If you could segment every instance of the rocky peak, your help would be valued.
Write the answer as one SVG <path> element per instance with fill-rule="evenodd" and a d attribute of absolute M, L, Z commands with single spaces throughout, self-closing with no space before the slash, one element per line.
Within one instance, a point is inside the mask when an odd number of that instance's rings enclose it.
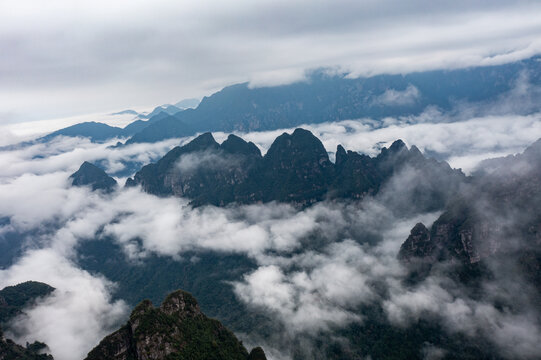
<path fill-rule="evenodd" d="M 474 175 L 446 204 L 445 210 L 431 226 L 429 232 L 423 224 L 418 224 L 411 230 L 411 234 L 401 246 L 399 257 L 407 262 L 417 258 L 429 263 L 433 263 L 451 259 L 461 264 L 472 265 L 490 257 L 507 259 L 506 261 L 515 261 L 525 254 L 516 255 L 528 250 L 532 245 L 541 243 L 541 238 L 537 229 L 541 229 L 541 221 L 539 216 L 541 210 L 541 141 L 540 139 L 521 154 L 493 160 L 482 165 L 483 169 Z M 522 244 L 518 239 L 526 239 Z M 517 262 L 522 265 L 522 259 Z"/>
<path fill-rule="evenodd" d="M 422 223 L 417 223 L 411 231 L 409 236 L 406 241 L 402 244 L 398 254 L 398 258 L 406 261 L 406 262 L 410 261 L 415 258 L 424 258 L 432 255 L 434 247 L 431 241 L 430 232 L 428 228 Z"/>
<path fill-rule="evenodd" d="M 209 131 L 200 135 L 187 144 L 180 148 L 187 152 L 203 151 L 209 149 L 215 149 L 219 148 L 219 144 L 215 140 L 213 136 Z"/>
<path fill-rule="evenodd" d="M 255 144 L 251 142 L 247 142 L 241 138 L 235 135 L 231 134 L 219 147 L 228 153 L 235 154 L 252 155 L 260 157 L 261 153 L 259 149 Z"/>
<path fill-rule="evenodd" d="M 79 170 L 72 174 L 70 177 L 73 186 L 91 186 L 93 191 L 96 190 L 103 190 L 108 192 L 113 190 L 117 185 L 116 180 L 106 174 L 104 170 L 86 161 L 80 166 Z"/>
<path fill-rule="evenodd" d="M 347 155 L 346 151 L 342 145 L 338 145 L 337 147 L 336 154 L 335 166 L 340 166 L 344 164 L 347 160 Z"/>
<path fill-rule="evenodd" d="M 408 149 L 405 143 L 400 139 L 396 140 L 395 140 L 388 149 L 389 152 L 392 153 L 399 153 L 403 151 L 404 150 L 408 150 Z"/>
<path fill-rule="evenodd" d="M 135 176 L 134 180 L 128 180 L 126 186 L 141 185 L 145 191 L 162 196 L 171 195 L 189 198 L 194 205 L 212 204 L 220 206 L 235 202 L 242 203 L 281 201 L 306 206 L 326 198 L 341 198 L 360 199 L 366 196 L 377 194 L 383 185 L 403 168 L 408 165 L 414 168 L 413 176 L 422 176 L 424 180 L 415 192 L 422 195 L 414 205 L 431 212 L 442 207 L 448 197 L 465 178 L 460 171 L 453 171 L 447 164 L 428 159 L 414 146 L 409 151 L 402 140 L 396 140 L 389 149 L 385 149 L 375 158 L 337 147 L 336 162 L 331 164 L 326 150 L 320 140 L 308 130 L 297 129 L 291 134 L 285 133 L 277 137 L 263 158 L 256 146 L 234 135 L 230 135 L 221 145 L 217 144 L 210 133 L 205 133 L 184 146 L 174 148 L 155 164 L 146 165 Z M 188 171 L 181 166 L 185 155 L 190 153 Z"/>
<path fill-rule="evenodd" d="M 408 159 L 410 152 L 405 144 L 402 140 L 395 140 L 389 148 L 383 147 L 380 153 L 376 158 L 376 159 L 379 164 L 379 166 L 387 171 L 393 171 L 397 164 L 399 165 Z"/>
<path fill-rule="evenodd" d="M 122 328 L 103 339 L 87 356 L 87 360 L 130 360 L 191 359 L 195 360 L 218 359 L 247 360 L 250 356 L 240 341 L 218 321 L 206 317 L 200 310 L 195 298 L 185 291 L 179 290 L 168 295 L 159 308 L 155 308 L 150 301 L 146 300 L 140 303 L 133 311 L 129 321 Z M 264 352 L 255 350 L 254 359 L 265 359 L 260 357 Z"/>
<path fill-rule="evenodd" d="M 262 348 L 261 347 L 257 347 L 253 349 L 252 350 L 249 355 L 248 360 L 267 360 L 266 356 Z"/>
<path fill-rule="evenodd" d="M 290 135 L 285 133 L 276 138 L 265 156 L 266 160 L 273 162 L 280 162 L 301 163 L 306 164 L 310 162 L 314 162 L 321 165 L 329 165 L 330 163 L 327 153 L 321 141 L 308 130 L 298 128 Z"/>
<path fill-rule="evenodd" d="M 168 315 L 176 315 L 180 317 L 191 317 L 196 316 L 201 314 L 201 311 L 197 302 L 194 297 L 190 294 L 182 290 L 178 290 L 170 294 L 169 294 L 160 307 L 160 310 Z"/>

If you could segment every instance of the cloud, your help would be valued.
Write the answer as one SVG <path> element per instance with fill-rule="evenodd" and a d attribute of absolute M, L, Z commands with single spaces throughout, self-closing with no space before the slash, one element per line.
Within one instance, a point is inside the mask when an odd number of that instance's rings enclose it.
<path fill-rule="evenodd" d="M 211 170 L 222 170 L 238 167 L 241 159 L 239 157 L 225 153 L 219 153 L 216 151 L 207 150 L 205 151 L 185 154 L 181 156 L 176 164 L 177 167 L 182 173 L 187 174 L 192 173 L 201 168 Z"/>
<path fill-rule="evenodd" d="M 57 137 L 51 141 L 37 144 L 7 151 L 0 152 L 0 165 L 3 169 L 2 178 L 4 179 L 18 176 L 26 173 L 38 175 L 47 174 L 57 171 L 76 171 L 81 164 L 85 161 L 95 162 L 103 160 L 104 170 L 110 174 L 124 170 L 127 162 L 134 162 L 142 166 L 158 159 L 173 147 L 182 143 L 180 139 L 169 139 L 161 142 L 134 144 L 113 149 L 109 147 L 116 144 L 117 139 L 101 144 L 95 144 L 85 138 Z"/>
<path fill-rule="evenodd" d="M 540 52 L 539 4 L 531 1 L 461 1 L 451 6 L 440 1 L 427 7 L 423 1 L 409 2 L 407 7 L 399 1 L 361 2 L 342 0 L 329 3 L 303 0 L 289 1 L 259 1 L 257 5 L 245 0 L 227 2 L 205 1 L 200 2 L 159 0 L 151 4 L 121 0 L 112 5 L 102 0 L 92 3 L 57 0 L 45 4 L 36 0 L 2 2 L 0 9 L 0 48 L 6 55 L 0 61 L 2 113 L 12 113 L 11 119 L 37 120 L 140 106 L 175 102 L 184 97 L 205 95 L 230 83 L 251 81 L 257 86 L 298 81 L 306 69 L 329 67 L 352 72 L 353 76 L 380 73 L 399 73 L 429 69 L 498 64 L 528 57 Z"/>
<path fill-rule="evenodd" d="M 66 178 L 85 160 L 103 160 L 109 170 L 131 158 L 143 162 L 162 154 L 170 147 L 186 142 L 190 138 L 173 140 L 155 144 L 139 144 L 117 149 L 109 148 L 107 144 L 94 144 L 82 139 L 59 138 L 48 144 L 0 153 L 0 164 L 4 170 L 0 176 L 0 217 L 11 219 L 0 227 L 0 233 L 8 230 L 23 234 L 39 229 L 39 236 L 14 264 L 0 273 L 0 284 L 7 285 L 27 280 L 41 280 L 59 288 L 55 295 L 27 311 L 28 316 L 18 321 L 16 338 L 22 341 L 37 339 L 48 342 L 58 359 L 68 359 L 70 353 L 82 353 L 92 348 L 103 335 L 126 317 L 125 304 L 110 300 L 115 286 L 105 279 L 76 268 L 73 261 L 77 244 L 96 238 L 109 239 L 121 245 L 127 257 L 141 263 L 150 253 L 180 259 L 185 252 L 209 251 L 242 254 L 250 257 L 257 267 L 231 283 L 236 295 L 251 309 L 269 314 L 290 329 L 290 334 L 315 333 L 366 321 L 366 307 L 381 306 L 388 319 L 398 326 L 405 326 L 421 318 L 438 319 L 449 332 L 493 338 L 503 355 L 511 357 L 513 348 L 526 358 L 540 350 L 535 340 L 541 328 L 528 306 L 515 313 L 494 306 L 490 297 L 482 301 L 473 298 L 458 285 L 436 274 L 414 287 L 404 285 L 405 270 L 395 257 L 415 222 L 432 223 L 438 214 L 432 213 L 400 218 L 394 216 L 392 199 L 408 199 L 407 188 L 396 181 L 383 188 L 385 195 L 358 203 L 320 203 L 301 211 L 286 204 L 271 203 L 221 208 L 209 206 L 192 209 L 186 199 L 161 198 L 141 192 L 139 188 L 121 189 L 108 195 L 90 192 L 88 188 L 71 188 Z M 489 116 L 452 123 L 434 124 L 396 119 L 394 123 L 378 128 L 363 119 L 309 126 L 329 149 L 341 142 L 351 149 L 374 155 L 380 147 L 400 137 L 426 151 L 449 157 L 488 153 L 518 151 L 540 136 L 539 114 L 524 116 Z M 249 133 L 244 136 L 266 150 L 277 132 Z M 78 311 L 87 316 L 84 322 L 74 320 Z M 426 355 L 440 353 L 426 345 Z M 502 293 L 501 287 L 493 287 L 493 295 Z M 216 140 L 224 139 L 226 134 L 216 134 Z M 215 161 L 211 153 L 208 161 Z"/>
<path fill-rule="evenodd" d="M 419 97 L 420 93 L 418 89 L 413 85 L 409 84 L 406 89 L 402 91 L 393 89 L 388 89 L 382 94 L 376 97 L 374 103 L 378 105 L 389 106 L 398 106 L 411 105 L 415 103 Z"/>
<path fill-rule="evenodd" d="M 415 145 L 423 152 L 449 162 L 452 167 L 461 168 L 468 173 L 483 159 L 503 156 L 520 152 L 527 146 L 541 137 L 541 112 L 529 115 L 493 115 L 461 119 L 460 121 L 448 122 L 442 114 L 438 114 L 439 118 L 430 117 L 435 122 L 426 122 L 423 118 L 428 114 L 422 114 L 417 118 L 397 119 L 387 119 L 386 124 L 374 126 L 370 119 L 349 120 L 337 122 L 300 126 L 311 131 L 321 140 L 327 151 L 333 152 L 339 144 L 350 150 L 373 156 L 377 155 L 383 146 L 388 146 L 398 139 L 404 140 L 409 146 Z M 236 133 L 246 140 L 254 142 L 265 153 L 275 138 L 285 131 L 291 132 L 295 129 L 282 129 L 274 131 L 245 133 Z M 217 140 L 225 136 L 220 133 L 216 133 Z"/>
<path fill-rule="evenodd" d="M 518 313 L 514 313 L 508 309 L 502 309 L 490 302 L 490 298 L 482 300 L 474 300 L 463 293 L 459 287 L 447 278 L 430 277 L 419 286 L 412 289 L 396 288 L 392 289 L 391 296 L 383 302 L 383 307 L 390 321 L 399 326 L 406 326 L 424 317 L 442 319 L 447 329 L 451 332 L 459 332 L 472 336 L 481 334 L 492 341 L 494 345 L 498 347 L 504 357 L 511 358 L 535 358 L 541 350 L 541 346 L 537 340 L 541 332 L 541 326 L 532 308 L 524 308 Z"/>
<path fill-rule="evenodd" d="M 447 352 L 443 349 L 437 347 L 429 343 L 427 343 L 423 346 L 422 351 L 423 359 L 426 360 L 436 360 L 443 359 L 445 356 Z"/>
<path fill-rule="evenodd" d="M 42 341 L 48 345 L 55 358 L 61 360 L 81 359 L 106 335 L 118 326 L 124 319 L 128 311 L 126 304 L 122 301 L 112 301 L 110 294 L 113 287 L 112 283 L 103 278 L 93 276 L 77 267 L 52 249 L 43 249 L 28 252 L 22 259 L 8 269 L 0 271 L 0 286 L 3 287 L 31 280 L 44 282 L 56 288 L 52 294 L 38 302 L 35 306 L 25 310 L 25 314 L 19 316 L 12 321 L 11 326 L 13 332 L 6 335 L 19 343 Z"/>

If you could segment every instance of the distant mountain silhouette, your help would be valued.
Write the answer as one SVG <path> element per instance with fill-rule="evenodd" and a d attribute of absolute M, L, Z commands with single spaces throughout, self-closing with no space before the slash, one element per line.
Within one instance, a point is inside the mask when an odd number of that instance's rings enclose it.
<path fill-rule="evenodd" d="M 420 72 L 403 75 L 381 75 L 352 79 L 344 75 L 330 76 L 323 71 L 316 71 L 309 75 L 308 81 L 281 86 L 253 88 L 246 83 L 229 86 L 201 101 L 195 109 L 188 106 L 181 112 L 182 103 L 157 107 L 149 114 L 141 116 L 149 122 L 139 120 L 123 129 L 88 124 L 83 127 L 63 129 L 49 135 L 47 139 L 58 135 L 73 136 L 85 136 L 97 141 L 118 136 L 128 137 L 133 136 L 128 143 L 143 142 L 153 142 L 171 138 L 190 136 L 199 132 L 218 131 L 228 132 L 237 131 L 245 132 L 271 130 L 296 127 L 301 125 L 364 118 L 380 119 L 391 116 L 407 116 L 420 114 L 429 106 L 445 111 L 452 111 L 457 105 L 478 104 L 488 108 L 505 100 L 513 88 L 525 81 L 537 87 L 541 87 L 541 63 L 537 57 L 503 65 Z M 514 113 L 529 113 L 541 110 L 541 99 L 535 99 L 538 90 L 529 94 L 530 104 L 515 102 Z M 189 105 L 194 105 L 196 101 L 188 101 Z"/>

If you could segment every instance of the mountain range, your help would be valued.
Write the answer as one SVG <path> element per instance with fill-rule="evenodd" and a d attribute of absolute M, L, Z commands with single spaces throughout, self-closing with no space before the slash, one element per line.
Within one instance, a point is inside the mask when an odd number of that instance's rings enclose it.
<path fill-rule="evenodd" d="M 296 127 L 300 125 L 354 119 L 369 118 L 379 120 L 389 117 L 402 117 L 415 116 L 430 108 L 448 113 L 450 120 L 457 111 L 465 110 L 472 116 L 498 109 L 499 113 L 511 110 L 516 113 L 531 113 L 540 110 L 541 63 L 538 56 L 525 60 L 503 65 L 475 67 L 465 69 L 428 71 L 401 75 L 378 75 L 370 77 L 350 78 L 348 74 L 330 75 L 324 70 L 315 71 L 307 75 L 306 81 L 280 86 L 255 88 L 246 83 L 229 86 L 216 93 L 202 99 L 196 108 L 191 108 L 197 103 L 192 100 L 184 109 L 173 105 L 161 106 L 123 129 L 97 123 L 83 123 L 59 130 L 46 136 L 45 140 L 59 135 L 70 136 L 85 136 L 97 141 L 115 137 L 129 137 L 127 143 L 154 142 L 170 138 L 183 137 L 210 131 L 237 132 L 261 131 Z M 515 89 L 527 89 L 526 93 Z"/>
<path fill-rule="evenodd" d="M 337 147 L 335 163 L 331 162 L 321 142 L 307 130 L 297 129 L 290 134 L 284 133 L 277 138 L 264 156 L 254 144 L 231 134 L 221 145 L 208 133 L 202 134 L 187 144 L 173 149 L 157 162 L 143 167 L 125 186 L 139 186 L 145 191 L 155 195 L 188 197 L 194 206 L 262 203 L 272 201 L 290 203 L 303 208 L 322 202 L 347 202 L 374 197 L 384 201 L 400 214 L 410 215 L 427 211 L 443 211 L 430 228 L 420 223 L 414 227 L 396 255 L 408 273 L 407 282 L 413 286 L 433 273 L 453 279 L 481 299 L 488 296 L 482 284 L 503 276 L 523 285 L 523 278 L 532 288 L 522 287 L 528 298 L 539 299 L 541 259 L 539 248 L 541 236 L 540 204 L 541 196 L 541 140 L 531 145 L 521 154 L 484 162 L 471 177 L 451 168 L 448 164 L 427 158 L 414 146 L 408 147 L 399 139 L 374 158 Z M 195 293 L 205 311 L 221 320 L 232 330 L 261 339 L 272 338 L 284 330 L 269 317 L 242 304 L 228 284 L 258 267 L 253 260 L 243 255 L 208 252 L 184 252 L 186 258 L 197 257 L 197 262 L 183 262 L 152 255 L 141 265 L 126 260 L 119 245 L 102 236 L 80 245 L 78 263 L 83 269 L 103 274 L 119 284 L 118 295 L 132 303 L 147 295 L 156 301 L 167 291 L 179 287 Z M 363 314 L 363 322 L 319 334 L 309 341 L 328 358 L 353 359 L 368 353 L 377 358 L 418 358 L 421 349 L 427 342 L 445 348 L 456 358 L 501 358 L 486 339 L 480 336 L 469 339 L 446 331 L 440 323 L 420 320 L 402 329 L 384 320 L 381 309 L 376 304 L 356 310 Z M 389 182 L 397 182 L 413 196 L 404 199 L 384 198 Z M 294 359 L 306 358 L 301 345 L 305 338 L 291 339 Z M 517 307 L 536 306 L 517 299 L 515 304 L 499 299 L 500 305 L 518 312 Z M 347 346 L 343 346 L 332 338 L 347 339 Z M 310 246 L 318 247 L 317 237 L 310 239 Z"/>
<path fill-rule="evenodd" d="M 303 207 L 325 199 L 361 199 L 369 195 L 376 195 L 391 177 L 407 171 L 423 174 L 423 181 L 416 184 L 414 191 L 414 202 L 408 205 L 427 211 L 440 208 L 467 178 L 460 170 L 453 170 L 447 163 L 425 158 L 415 145 L 410 149 L 399 139 L 388 148 L 383 148 L 378 156 L 373 158 L 337 147 L 335 164 L 331 162 L 327 152 L 320 140 L 309 131 L 299 128 L 291 134 L 285 133 L 276 138 L 263 157 L 256 145 L 231 134 L 222 144 L 218 144 L 210 133 L 202 134 L 186 145 L 174 148 L 156 163 L 145 166 L 126 182 L 126 186 L 141 186 L 144 191 L 161 196 L 169 195 L 187 197 L 196 205 L 211 204 L 221 206 L 234 202 L 244 204 L 275 201 L 292 203 Z"/>

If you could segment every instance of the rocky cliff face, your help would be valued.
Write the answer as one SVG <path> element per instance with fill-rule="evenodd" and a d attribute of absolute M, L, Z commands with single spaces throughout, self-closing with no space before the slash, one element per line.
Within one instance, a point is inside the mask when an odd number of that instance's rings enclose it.
<path fill-rule="evenodd" d="M 197 205 L 209 204 L 222 205 L 234 202 L 245 203 L 280 201 L 305 206 L 321 200 L 338 198 L 357 199 L 376 194 L 393 176 L 398 175 L 401 181 L 408 186 L 408 191 L 414 195 L 414 203 L 407 201 L 406 206 L 415 206 L 425 210 L 444 207 L 448 197 L 456 191 L 465 178 L 461 172 L 450 168 L 448 164 L 425 158 L 415 146 L 409 150 L 401 140 L 397 141 L 388 149 L 384 148 L 379 156 L 374 158 L 345 150 L 342 146 L 338 146 L 335 164 L 330 161 L 326 150 L 320 140 L 307 130 L 297 128 L 291 135 L 284 133 L 273 142 L 266 155 L 262 157 L 256 146 L 232 135 L 221 145 L 215 142 L 210 133 L 203 134 L 185 146 L 173 149 L 155 164 L 146 165 L 125 185 L 130 186 L 140 185 L 147 192 L 162 196 L 171 195 L 188 197 Z"/>
<path fill-rule="evenodd" d="M 418 224 L 413 228 L 409 237 L 402 245 L 398 257 L 407 263 L 449 261 L 467 264 L 475 264 L 486 259 L 497 256 L 517 260 L 524 269 L 540 268 L 541 262 L 541 141 L 537 141 L 522 154 L 485 162 L 468 187 L 448 205 L 442 215 L 428 229 L 422 224 Z M 541 283 L 541 278 L 538 273 L 533 275 L 534 280 Z"/>
<path fill-rule="evenodd" d="M 117 187 L 117 182 L 113 178 L 108 176 L 103 170 L 96 166 L 86 161 L 80 166 L 79 170 L 72 174 L 70 177 L 73 186 L 90 186 L 94 192 L 96 190 L 101 190 L 107 192 L 113 191 Z"/>
<path fill-rule="evenodd" d="M 146 300 L 139 304 L 133 311 L 127 324 L 117 331 L 103 339 L 98 346 L 88 354 L 87 360 L 141 360 L 180 359 L 217 359 L 266 359 L 262 349 L 252 351 L 250 355 L 239 340 L 217 320 L 209 319 L 201 312 L 195 299 L 189 294 L 180 290 L 169 295 L 159 308 L 155 308 L 150 301 Z"/>

